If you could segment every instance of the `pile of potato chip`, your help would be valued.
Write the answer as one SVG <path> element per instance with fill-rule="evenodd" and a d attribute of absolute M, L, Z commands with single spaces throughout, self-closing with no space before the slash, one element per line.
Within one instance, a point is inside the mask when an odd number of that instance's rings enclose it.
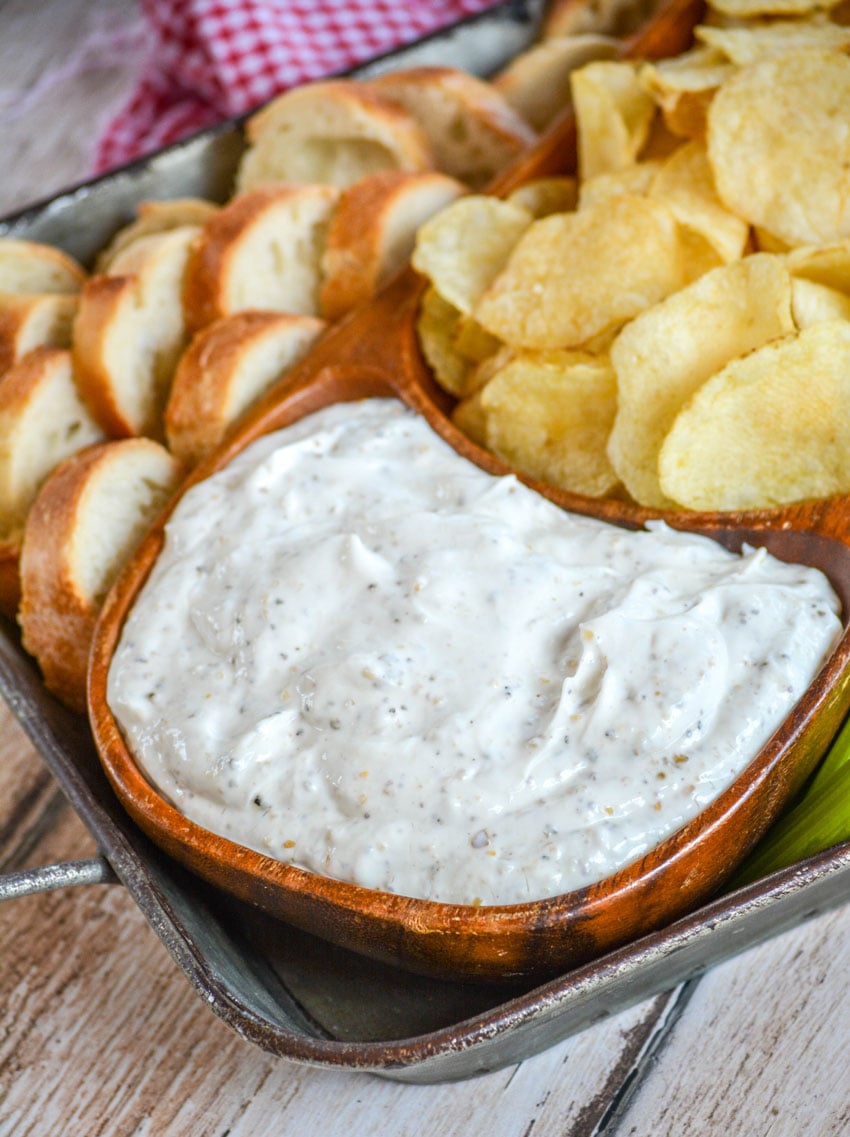
<path fill-rule="evenodd" d="M 429 280 L 418 322 L 421 347 L 438 380 L 458 401 L 454 421 L 473 439 L 529 475 L 582 494 L 626 496 L 647 507 L 728 510 L 765 507 L 850 491 L 850 28 L 839 22 L 831 0 L 714 0 L 689 52 L 663 62 L 596 61 L 572 73 L 572 94 L 578 129 L 578 175 L 532 182 L 503 199 L 479 195 L 460 198 L 420 229 L 412 264 Z"/>

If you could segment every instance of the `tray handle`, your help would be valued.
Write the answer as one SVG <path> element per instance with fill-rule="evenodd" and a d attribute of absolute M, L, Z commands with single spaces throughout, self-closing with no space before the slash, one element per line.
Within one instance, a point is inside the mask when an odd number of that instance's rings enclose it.
<path fill-rule="evenodd" d="M 99 855 L 88 859 L 58 863 L 0 875 L 0 901 L 8 900 L 44 891 L 81 885 L 119 883 L 106 857 Z"/>

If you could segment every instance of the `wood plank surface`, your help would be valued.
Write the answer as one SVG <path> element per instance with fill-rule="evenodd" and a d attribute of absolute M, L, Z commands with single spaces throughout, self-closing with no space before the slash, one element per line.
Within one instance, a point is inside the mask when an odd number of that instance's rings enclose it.
<path fill-rule="evenodd" d="M 653 1064 L 612 1131 L 620 1137 L 655 1137 L 659 1134 L 698 1137 L 708 1134 L 755 1134 L 776 1137 L 850 1133 L 850 1071 L 845 1054 L 850 1033 L 850 911 L 843 907 L 708 972 L 696 985 L 686 1009 L 669 1034 L 657 1062 Z"/>
<path fill-rule="evenodd" d="M 410 1137 L 428 1134 L 463 1137 L 650 1137 L 739 1133 L 757 1137 L 849 1134 L 850 1081 L 844 1053 L 850 1031 L 850 909 L 837 910 L 715 969 L 698 982 L 612 1018 L 520 1065 L 471 1082 L 418 1088 L 368 1076 L 295 1066 L 266 1055 L 221 1024 L 191 989 L 121 886 L 95 886 L 15 900 L 0 906 L 0 1137 L 249 1137 L 306 1132 L 331 1137 Z M 35 5 L 19 0 L 0 2 L 0 212 L 7 212 L 87 176 L 96 129 L 120 106 L 141 66 L 141 15 L 130 0 L 52 0 Z M 0 709 L 0 871 L 91 855 L 95 844 L 62 796 L 9 712 Z"/>
<path fill-rule="evenodd" d="M 143 60 L 145 25 L 135 0 L 49 0 L 35 4 L 27 0 L 4 0 L 0 6 L 0 135 L 3 159 L 1 194 L 3 214 L 50 195 L 61 185 L 69 185 L 89 176 L 97 136 L 129 94 Z"/>

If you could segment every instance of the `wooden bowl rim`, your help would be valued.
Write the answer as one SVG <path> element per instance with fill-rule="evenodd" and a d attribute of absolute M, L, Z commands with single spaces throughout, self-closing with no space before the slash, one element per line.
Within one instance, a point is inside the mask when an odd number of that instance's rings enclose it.
<path fill-rule="evenodd" d="M 251 416 L 228 444 L 218 450 L 188 478 L 135 554 L 107 599 L 96 630 L 89 671 L 89 713 L 97 749 L 108 776 L 120 799 L 147 831 L 225 869 L 237 869 L 270 886 L 328 901 L 341 910 L 362 913 L 373 911 L 390 920 L 436 931 L 457 930 L 460 924 L 479 931 L 560 924 L 565 918 L 587 918 L 600 906 L 628 896 L 631 889 L 692 851 L 714 827 L 730 823 L 739 807 L 769 777 L 844 678 L 850 678 L 850 611 L 843 605 L 844 632 L 801 698 L 762 748 L 724 791 L 689 821 L 640 858 L 594 884 L 558 895 L 514 904 L 472 906 L 406 896 L 365 887 L 285 863 L 221 837 L 185 817 L 153 787 L 135 761 L 107 704 L 106 687 L 109 664 L 125 619 L 162 546 L 166 519 L 188 488 L 225 465 L 253 441 L 267 434 L 262 416 Z M 846 549 L 848 584 L 850 588 L 850 497 L 821 500 L 811 528 L 799 529 L 793 523 L 800 506 L 729 514 L 653 511 L 619 502 L 613 524 L 636 526 L 648 519 L 661 519 L 678 529 L 713 536 L 712 528 L 726 534 L 802 532 L 807 535 L 822 535 Z M 466 453 L 468 442 L 438 408 L 402 382 L 389 382 L 351 372 L 341 378 L 326 370 L 276 403 L 275 417 L 296 421 L 322 406 L 369 397 L 393 397 L 427 418 L 434 429 L 474 462 L 513 471 L 476 446 Z M 523 477 L 550 500 L 575 497 Z M 829 533 L 837 518 L 848 518 L 846 539 Z M 583 513 L 594 516 L 594 499 L 582 499 Z"/>

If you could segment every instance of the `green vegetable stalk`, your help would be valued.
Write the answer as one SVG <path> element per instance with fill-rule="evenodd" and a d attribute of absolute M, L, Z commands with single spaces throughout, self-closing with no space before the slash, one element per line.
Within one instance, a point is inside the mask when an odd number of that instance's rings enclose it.
<path fill-rule="evenodd" d="M 802 797 L 794 808 L 771 829 L 736 875 L 734 881 L 736 887 L 753 881 L 844 841 L 850 840 L 850 717 L 842 727 Z"/>

